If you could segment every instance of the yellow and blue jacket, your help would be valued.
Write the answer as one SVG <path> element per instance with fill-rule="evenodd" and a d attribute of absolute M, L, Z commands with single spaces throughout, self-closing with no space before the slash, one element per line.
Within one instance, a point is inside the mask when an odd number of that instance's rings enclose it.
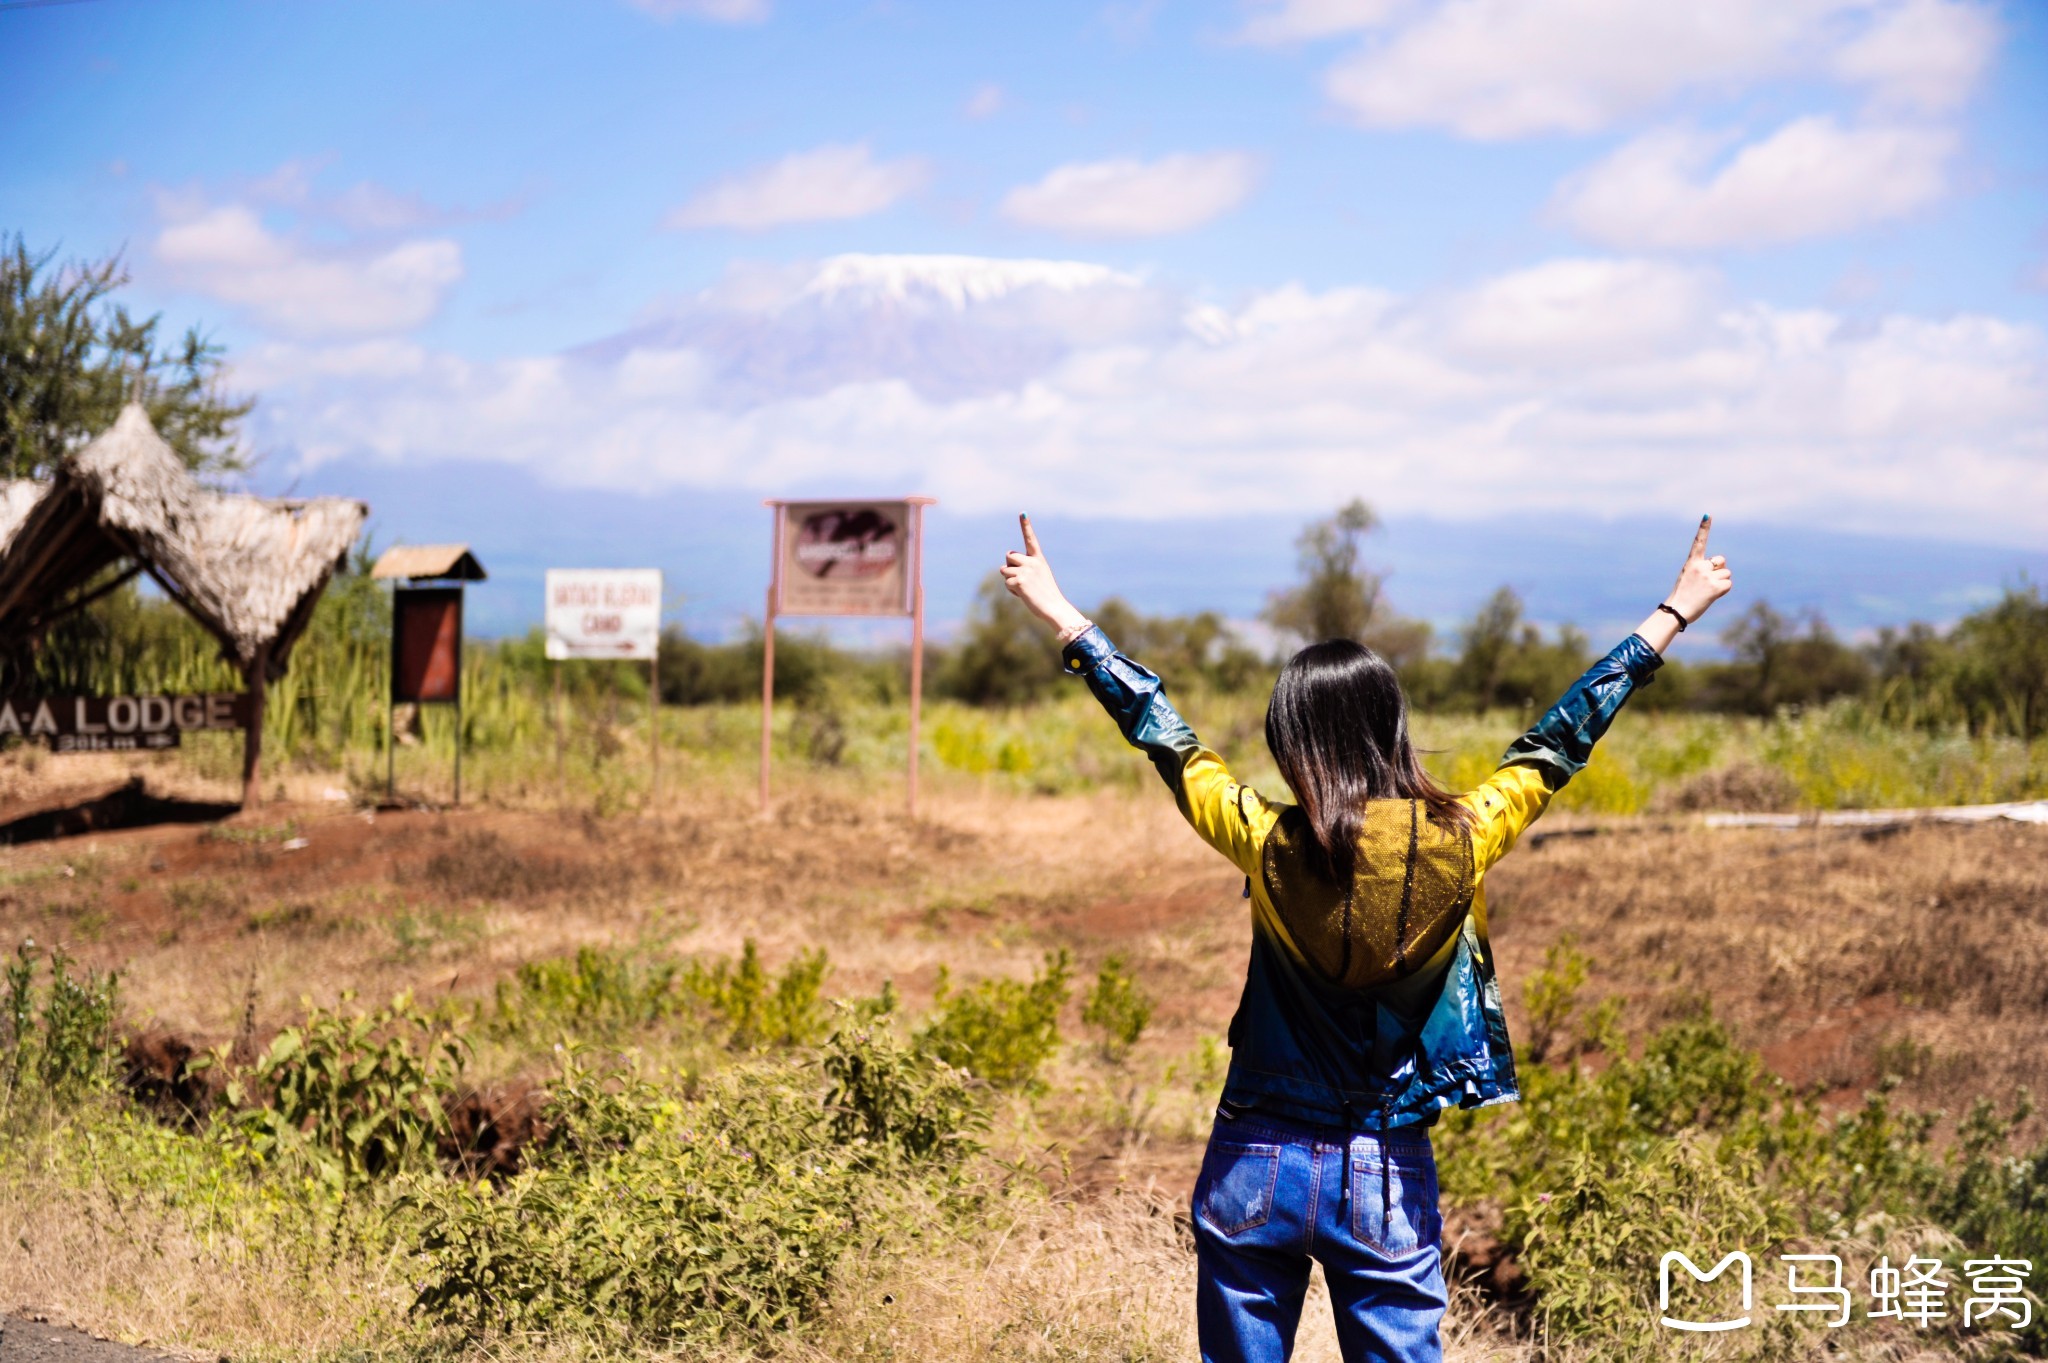
<path fill-rule="evenodd" d="M 1301 1121 L 1368 1131 L 1432 1123 L 1441 1109 L 1514 1101 L 1520 1095 L 1487 933 L 1484 877 L 1566 782 L 1581 769 L 1633 689 L 1648 680 L 1663 660 L 1641 637 L 1633 634 L 1588 670 L 1506 754 L 1493 776 L 1460 800 L 1474 815 L 1470 830 L 1441 828 L 1418 800 L 1392 799 L 1368 802 L 1353 885 L 1341 887 L 1317 870 L 1307 854 L 1312 837 L 1303 811 L 1239 783 L 1170 705 L 1157 675 L 1121 654 L 1099 628 L 1091 627 L 1063 650 L 1066 672 L 1083 678 L 1131 743 L 1149 756 L 1196 832 L 1244 873 L 1253 910 L 1253 937 L 1245 990 L 1228 1034 L 1233 1056 L 1222 1097 L 1229 1108 L 1257 1109 Z"/>

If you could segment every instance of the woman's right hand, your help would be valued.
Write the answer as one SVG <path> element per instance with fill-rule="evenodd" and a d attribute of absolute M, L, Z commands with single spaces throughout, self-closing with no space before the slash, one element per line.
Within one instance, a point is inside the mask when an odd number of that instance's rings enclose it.
<path fill-rule="evenodd" d="M 1085 617 L 1065 598 L 1040 547 L 1027 515 L 1019 515 L 1024 544 L 1023 550 L 1008 553 L 1000 572 L 1006 588 L 1017 597 L 1036 615 L 1057 630 L 1067 632 L 1085 623 Z"/>
<path fill-rule="evenodd" d="M 1732 590 L 1732 574 L 1724 557 L 1717 555 L 1709 557 L 1706 552 L 1711 523 L 1711 516 L 1702 517 L 1689 553 L 1667 602 L 1690 622 L 1696 621 L 1715 603 Z"/>

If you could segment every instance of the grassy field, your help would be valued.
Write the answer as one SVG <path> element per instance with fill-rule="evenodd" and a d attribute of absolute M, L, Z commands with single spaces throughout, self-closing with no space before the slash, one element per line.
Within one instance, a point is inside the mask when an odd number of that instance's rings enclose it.
<path fill-rule="evenodd" d="M 1024 711 L 928 710 L 926 817 L 900 817 L 901 712 L 820 706 L 779 717 L 779 801 L 768 820 L 753 812 L 754 710 L 712 707 L 664 713 L 662 798 L 648 802 L 642 716 L 628 704 L 573 725 L 560 789 L 545 723 L 467 764 L 468 808 L 378 811 L 326 796 L 377 784 L 365 756 L 279 772 L 285 801 L 220 825 L 155 827 L 0 850 L 0 940 L 23 947 L 0 990 L 9 1045 L 0 1131 L 0 1309 L 32 1308 L 122 1336 L 246 1358 L 1166 1359 L 1192 1357 L 1192 1258 L 1185 1209 L 1222 1070 L 1247 938 L 1239 879 L 1185 830 L 1148 769 L 1080 698 Z M 1696 1259 L 1747 1247 L 1767 1304 L 1785 1251 L 1833 1248 L 1860 1303 L 1873 1256 L 2048 1258 L 2048 1154 L 2024 1094 L 2048 1078 L 2048 831 L 2014 826 L 1711 833 L 1681 815 L 1705 805 L 1888 805 L 2037 793 L 2041 770 L 2021 748 L 1862 733 L 1845 711 L 1763 724 L 1629 714 L 1544 830 L 1593 834 L 1531 841 L 1492 881 L 1494 934 L 1528 1101 L 1445 1124 L 1436 1134 L 1459 1292 L 1447 1333 L 1454 1359 L 1945 1357 L 2044 1347 L 2040 1335 L 1862 1320 L 1833 1333 L 1795 1316 L 1685 1342 L 1654 1328 L 1656 1262 L 1676 1226 L 1697 1230 Z M 138 772 L 166 791 L 221 792 L 232 753 L 197 746 L 169 760 L 7 757 L 0 792 L 15 810 Z M 1521 715 L 1424 720 L 1446 780 L 1470 781 L 1521 727 Z M 1186 712 L 1252 779 L 1269 781 L 1253 703 L 1195 696 Z M 428 716 L 426 744 L 401 753 L 401 787 L 431 796 L 444 716 Z M 1314 1299 L 1298 1357 L 1334 1359 L 1334 1337 Z"/>
<path fill-rule="evenodd" d="M 1706 809 L 1831 809 L 1909 807 L 2048 797 L 2048 749 L 2009 738 L 1906 730 L 1877 723 L 1853 700 L 1766 720 L 1690 713 L 1630 712 L 1596 751 L 1594 762 L 1558 799 L 1561 810 L 1594 814 L 1672 813 Z M 551 708 L 510 692 L 503 705 L 473 705 L 465 718 L 464 797 L 502 807 L 576 806 L 607 814 L 647 808 L 651 767 L 645 697 L 598 693 L 564 707 L 559 731 Z M 1052 795 L 1140 789 L 1157 779 L 1143 759 L 1126 746 L 1091 699 L 1077 689 L 1055 701 L 1009 710 L 942 701 L 926 705 L 921 748 L 926 772 L 971 778 L 980 789 Z M 798 780 L 901 782 L 907 736 L 907 707 L 831 697 L 814 705 L 778 708 L 774 732 L 777 767 Z M 758 762 L 760 711 L 757 705 L 664 706 L 658 720 L 662 780 L 742 784 Z M 1452 789 L 1466 789 L 1484 777 L 1534 714 L 1496 711 L 1481 714 L 1422 714 L 1414 722 L 1432 770 Z M 1176 699 L 1188 720 L 1253 785 L 1281 787 L 1264 747 L 1262 696 L 1200 693 Z M 273 782 L 289 794 L 340 786 L 365 799 L 383 795 L 387 764 L 381 748 L 368 741 L 334 748 L 302 745 L 271 765 Z M 418 737 L 401 742 L 395 767 L 399 792 L 435 803 L 452 796 L 455 716 L 434 707 L 421 715 Z M 239 739 L 231 735 L 193 735 L 186 750 L 156 764 L 164 780 L 188 775 L 223 781 L 239 771 Z"/>

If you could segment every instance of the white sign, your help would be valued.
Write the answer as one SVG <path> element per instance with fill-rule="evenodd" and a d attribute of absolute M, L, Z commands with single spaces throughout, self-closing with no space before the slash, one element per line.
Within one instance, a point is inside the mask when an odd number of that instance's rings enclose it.
<path fill-rule="evenodd" d="M 662 576 L 659 569 L 549 569 L 546 574 L 546 656 L 553 660 L 588 659 L 652 659 L 656 656 L 661 622 Z"/>

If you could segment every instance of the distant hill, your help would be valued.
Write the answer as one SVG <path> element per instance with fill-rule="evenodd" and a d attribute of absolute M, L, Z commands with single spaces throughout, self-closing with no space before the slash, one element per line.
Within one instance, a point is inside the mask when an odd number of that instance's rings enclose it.
<path fill-rule="evenodd" d="M 549 566 L 655 566 L 665 570 L 675 618 L 702 638 L 723 638 L 760 614 L 767 577 L 769 513 L 752 494 L 671 490 L 640 496 L 547 486 L 516 466 L 481 463 L 429 463 L 410 470 L 374 462 L 325 464 L 294 486 L 299 494 L 341 493 L 369 500 L 376 543 L 469 541 L 492 574 L 470 596 L 469 628 L 480 636 L 522 632 L 540 619 L 542 573 Z M 1692 528 L 1682 519 L 1611 524 L 1547 517 L 1461 522 L 1410 517 L 1392 521 L 1369 541 L 1370 560 L 1389 575 L 1388 593 L 1397 608 L 1449 632 L 1502 582 L 1520 591 L 1534 620 L 1574 622 L 1598 641 L 1633 626 L 1667 587 Z M 2048 551 L 1944 540 L 1908 539 L 1734 521 L 1717 526 L 1713 544 L 1737 564 L 1738 601 L 1767 598 L 1783 612 L 1817 609 L 1848 636 L 1916 618 L 1944 623 L 1975 608 L 2022 575 L 2048 582 Z M 1040 516 L 1035 519 L 1071 596 L 1087 604 L 1114 593 L 1155 614 L 1213 609 L 1239 620 L 1255 616 L 1269 590 L 1289 582 L 1300 517 L 1267 515 L 1165 522 Z M 939 636 L 966 614 L 979 581 L 1015 541 L 1015 520 L 1008 514 L 962 514 L 941 505 L 930 513 L 927 578 L 930 620 Z M 881 639 L 901 631 L 856 624 Z M 790 496 L 845 489 L 791 488 Z"/>

